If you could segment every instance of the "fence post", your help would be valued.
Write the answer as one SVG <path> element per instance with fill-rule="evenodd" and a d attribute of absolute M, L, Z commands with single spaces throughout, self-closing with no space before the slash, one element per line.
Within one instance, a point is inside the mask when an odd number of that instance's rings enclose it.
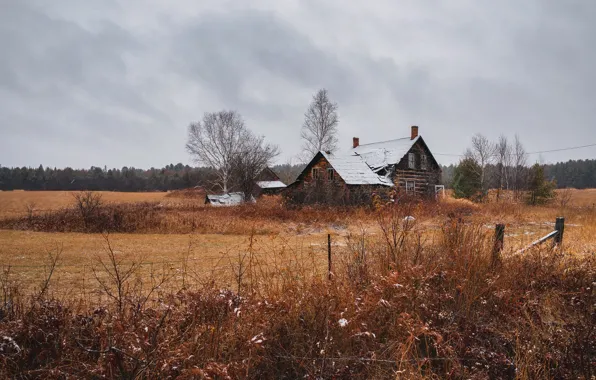
<path fill-rule="evenodd" d="M 332 235 L 328 234 L 328 279 L 331 280 L 332 272 L 332 266 L 331 247 L 331 236 Z"/>
<path fill-rule="evenodd" d="M 495 229 L 494 243 L 492 255 L 492 265 L 494 266 L 498 264 L 501 260 L 501 252 L 503 248 L 504 244 L 505 226 L 504 224 L 496 224 Z"/>
<path fill-rule="evenodd" d="M 557 217 L 556 220 L 555 225 L 555 229 L 558 233 L 555 235 L 553 240 L 555 245 L 561 245 L 563 241 L 564 227 L 565 218 L 563 217 Z"/>

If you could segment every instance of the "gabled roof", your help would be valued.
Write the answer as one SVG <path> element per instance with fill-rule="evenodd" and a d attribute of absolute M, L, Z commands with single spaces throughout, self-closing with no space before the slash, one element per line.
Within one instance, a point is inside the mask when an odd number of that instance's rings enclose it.
<path fill-rule="evenodd" d="M 391 165 L 396 165 L 402 160 L 415 144 L 419 143 L 429 152 L 431 161 L 440 169 L 440 167 L 420 135 L 414 138 L 408 137 L 367 144 L 363 144 L 342 153 L 337 153 L 333 154 L 320 151 L 310 162 L 291 186 L 300 181 L 303 177 L 322 156 L 327 160 L 347 185 L 373 185 L 394 186 L 390 178 L 377 174 L 377 173 Z"/>
<path fill-rule="evenodd" d="M 331 165 L 347 185 L 374 185 L 393 186 L 393 183 L 388 179 L 373 172 L 363 159 L 359 155 L 350 154 L 336 155 L 324 152 L 320 152 Z"/>
<path fill-rule="evenodd" d="M 258 182 L 259 181 L 279 181 L 280 179 L 278 175 L 270 168 L 269 167 L 265 167 L 259 174 L 257 177 Z"/>
<path fill-rule="evenodd" d="M 360 156 L 370 167 L 375 172 L 387 166 L 399 163 L 402 159 L 418 141 L 422 137 L 418 136 L 413 139 L 409 137 L 373 143 L 359 145 L 359 146 L 350 150 L 350 153 Z"/>

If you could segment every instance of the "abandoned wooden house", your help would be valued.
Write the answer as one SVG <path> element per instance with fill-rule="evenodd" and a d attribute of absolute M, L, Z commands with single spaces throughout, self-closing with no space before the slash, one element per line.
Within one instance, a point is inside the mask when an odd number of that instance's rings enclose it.
<path fill-rule="evenodd" d="M 360 144 L 360 138 L 354 137 L 352 148 L 341 153 L 318 152 L 293 183 L 288 186 L 288 192 L 303 193 L 296 201 L 306 203 L 319 203 L 322 198 L 320 192 L 331 191 L 333 197 L 345 197 L 344 202 L 353 203 L 366 200 L 377 191 L 394 190 L 398 193 L 422 197 L 434 197 L 441 188 L 441 169 L 424 140 L 418 133 L 419 128 L 412 125 L 409 137 L 373 143 Z M 356 193 L 358 199 L 353 199 Z"/>

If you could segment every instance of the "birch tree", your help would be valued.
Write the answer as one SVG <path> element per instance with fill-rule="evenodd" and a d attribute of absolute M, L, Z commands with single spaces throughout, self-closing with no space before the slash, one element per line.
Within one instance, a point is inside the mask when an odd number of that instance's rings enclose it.
<path fill-rule="evenodd" d="M 241 163 L 246 166 L 251 166 L 256 170 L 268 164 L 278 153 L 277 147 L 265 143 L 264 138 L 255 136 L 246 126 L 242 118 L 237 112 L 224 110 L 219 112 L 211 113 L 205 113 L 202 121 L 191 123 L 188 129 L 188 139 L 186 145 L 186 149 L 193 158 L 195 162 L 215 169 L 217 174 L 217 183 L 224 193 L 228 192 L 232 183 L 232 177 L 235 166 Z"/>
<path fill-rule="evenodd" d="M 477 161 L 480 167 L 480 181 L 484 195 L 488 191 L 487 181 L 487 166 L 492 163 L 495 155 L 495 150 L 494 146 L 486 137 L 481 134 L 477 134 L 472 137 L 472 148 L 466 152 L 465 156 L 473 158 Z"/>
<path fill-rule="evenodd" d="M 327 89 L 320 89 L 314 96 L 305 114 L 305 118 L 301 132 L 301 137 L 304 141 L 303 150 L 306 154 L 310 154 L 310 158 L 320 151 L 334 151 L 337 146 L 337 129 L 338 123 L 337 104 L 329 100 Z"/>
<path fill-rule="evenodd" d="M 497 202 L 500 198 L 501 192 L 504 189 L 509 189 L 509 175 L 511 164 L 511 147 L 506 136 L 500 135 L 498 142 L 495 145 L 494 149 L 496 160 L 496 173 L 498 182 L 497 197 Z"/>
<path fill-rule="evenodd" d="M 511 172 L 513 188 L 515 195 L 516 199 L 519 199 L 520 192 L 523 188 L 527 178 L 526 171 L 527 163 L 527 153 L 520 140 L 518 135 L 516 133 L 515 137 L 514 142 L 512 149 L 512 174 Z"/>

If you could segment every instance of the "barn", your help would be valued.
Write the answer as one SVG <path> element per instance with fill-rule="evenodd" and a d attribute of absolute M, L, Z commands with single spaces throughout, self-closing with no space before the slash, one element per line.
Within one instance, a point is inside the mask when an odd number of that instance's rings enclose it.
<path fill-rule="evenodd" d="M 368 200 L 376 191 L 392 190 L 412 196 L 433 198 L 441 188 L 441 168 L 419 132 L 418 126 L 411 126 L 410 136 L 391 140 L 361 144 L 359 137 L 354 137 L 352 147 L 346 151 L 333 154 L 329 152 L 318 152 L 303 170 L 294 183 L 288 186 L 288 193 L 293 193 L 298 202 L 307 203 L 322 203 L 325 199 L 338 201 L 341 197 L 344 203 L 357 203 Z"/>
<path fill-rule="evenodd" d="M 259 174 L 255 182 L 255 187 L 253 193 L 256 197 L 263 195 L 270 195 L 279 194 L 286 186 L 279 177 L 273 170 L 266 166 Z"/>

